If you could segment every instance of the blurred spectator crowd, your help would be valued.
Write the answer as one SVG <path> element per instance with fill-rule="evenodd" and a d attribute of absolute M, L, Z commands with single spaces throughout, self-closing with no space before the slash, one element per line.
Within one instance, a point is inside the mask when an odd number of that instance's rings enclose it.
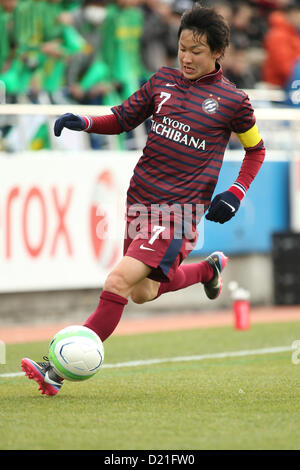
<path fill-rule="evenodd" d="M 194 4 L 191 0 L 68 0 L 0 0 L 0 79 L 6 90 L 6 102 L 17 102 L 27 97 L 33 103 L 47 98 L 52 103 L 73 102 L 84 103 L 115 104 L 132 93 L 154 72 L 162 65 L 177 66 L 177 31 L 182 13 Z M 239 1 L 207 0 L 199 3 L 205 6 L 214 6 L 226 19 L 231 27 L 231 44 L 222 64 L 226 76 L 240 88 L 253 88 L 260 82 L 265 80 L 275 86 L 285 85 L 264 71 L 267 52 L 266 47 L 266 38 L 274 24 L 274 16 L 283 15 L 282 8 L 294 2 L 290 0 L 265 0 Z M 283 43 L 280 47 L 287 48 L 288 44 Z M 300 55 L 300 38 L 298 51 Z"/>
<path fill-rule="evenodd" d="M 177 32 L 182 13 L 195 3 L 191 0 L 0 0 L 0 101 L 8 103 L 49 103 L 58 104 L 69 103 L 115 105 L 127 98 L 162 65 L 177 67 Z M 222 63 L 225 76 L 235 83 L 238 88 L 251 89 L 266 84 L 271 87 L 284 88 L 297 69 L 297 59 L 300 55 L 300 0 L 200 0 L 202 6 L 213 6 L 228 22 L 231 28 L 231 43 Z"/>

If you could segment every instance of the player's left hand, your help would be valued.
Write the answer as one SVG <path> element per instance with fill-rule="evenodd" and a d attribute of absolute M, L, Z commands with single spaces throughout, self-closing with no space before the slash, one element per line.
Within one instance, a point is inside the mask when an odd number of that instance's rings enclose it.
<path fill-rule="evenodd" d="M 215 196 L 210 205 L 208 211 L 206 215 L 206 219 L 211 221 L 218 222 L 222 224 L 228 221 L 233 217 L 234 217 L 240 205 L 240 201 L 238 197 L 230 191 L 228 190 Z"/>

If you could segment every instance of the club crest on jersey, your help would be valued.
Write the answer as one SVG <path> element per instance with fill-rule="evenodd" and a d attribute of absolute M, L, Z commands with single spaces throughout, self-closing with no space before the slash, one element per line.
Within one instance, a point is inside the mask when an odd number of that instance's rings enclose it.
<path fill-rule="evenodd" d="M 202 104 L 202 109 L 208 114 L 215 114 L 218 109 L 219 105 L 217 101 L 215 99 L 211 98 L 206 98 Z"/>

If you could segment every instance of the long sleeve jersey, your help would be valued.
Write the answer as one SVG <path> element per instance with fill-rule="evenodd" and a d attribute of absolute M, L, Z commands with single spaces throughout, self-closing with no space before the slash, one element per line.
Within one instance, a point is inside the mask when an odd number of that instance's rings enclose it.
<path fill-rule="evenodd" d="M 132 130 L 150 117 L 148 137 L 142 155 L 136 165 L 127 194 L 127 204 L 202 204 L 205 208 L 209 206 L 219 175 L 228 141 L 232 132 L 236 133 L 245 149 L 246 153 L 240 172 L 234 184 L 236 193 L 242 199 L 258 171 L 264 159 L 265 149 L 257 127 L 254 112 L 247 95 L 224 77 L 220 65 L 215 71 L 195 81 L 187 80 L 179 70 L 162 66 L 143 86 L 120 105 L 111 109 L 118 122 L 119 132 Z M 97 121 L 92 122 L 89 132 L 101 132 L 101 117 L 97 128 Z"/>

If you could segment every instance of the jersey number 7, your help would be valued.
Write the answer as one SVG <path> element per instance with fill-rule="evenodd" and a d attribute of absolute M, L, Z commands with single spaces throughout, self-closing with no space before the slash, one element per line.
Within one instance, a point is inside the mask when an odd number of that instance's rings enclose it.
<path fill-rule="evenodd" d="M 168 100 L 170 99 L 171 95 L 170 93 L 165 92 L 161 92 L 160 94 L 160 98 L 163 98 L 161 102 L 159 104 L 156 112 L 159 113 L 161 109 L 163 104 Z"/>

